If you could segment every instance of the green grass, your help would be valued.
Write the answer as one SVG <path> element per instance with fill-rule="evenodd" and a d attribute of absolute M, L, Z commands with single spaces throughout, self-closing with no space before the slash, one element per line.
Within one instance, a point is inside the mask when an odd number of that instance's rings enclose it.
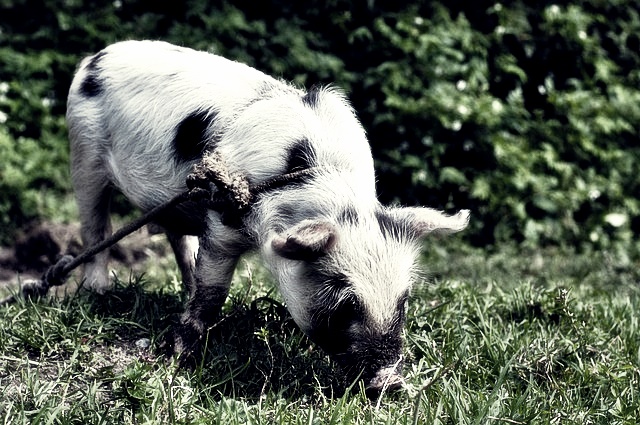
<path fill-rule="evenodd" d="M 369 402 L 360 388 L 344 392 L 334 365 L 295 328 L 263 270 L 252 260 L 240 266 L 223 318 L 213 331 L 205 359 L 195 370 L 181 370 L 163 354 L 162 341 L 181 311 L 182 300 L 174 266 L 170 262 L 142 277 L 122 272 L 115 290 L 103 296 L 81 293 L 58 299 L 24 300 L 0 309 L 0 423 L 97 424 L 101 423 L 346 424 L 635 424 L 640 416 L 640 294 L 638 261 L 623 254 L 569 254 L 555 251 L 527 252 L 509 249 L 488 255 L 464 248 L 432 249 L 425 258 L 432 275 L 417 287 L 411 300 L 406 333 L 406 390 Z"/>

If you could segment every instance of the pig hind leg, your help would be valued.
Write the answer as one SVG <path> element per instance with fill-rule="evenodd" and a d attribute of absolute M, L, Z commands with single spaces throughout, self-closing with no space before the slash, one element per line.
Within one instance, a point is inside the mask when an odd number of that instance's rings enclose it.
<path fill-rule="evenodd" d="M 102 241 L 111 234 L 110 205 L 112 190 L 110 183 L 105 174 L 99 172 L 101 168 L 91 161 L 80 161 L 76 159 L 73 164 L 72 176 L 81 224 L 81 234 L 85 250 Z M 84 280 L 83 285 L 99 293 L 103 293 L 111 287 L 107 267 L 110 250 L 106 249 L 96 255 L 84 264 Z"/>
<path fill-rule="evenodd" d="M 81 232 L 84 248 L 87 249 L 102 241 L 111 234 L 110 206 L 113 187 L 107 163 L 107 148 L 110 144 L 108 135 L 104 132 L 101 119 L 101 111 L 81 97 L 79 98 L 71 92 L 67 115 L 67 120 L 69 129 L 71 162 L 71 176 L 81 223 Z M 99 293 L 103 293 L 111 287 L 107 269 L 109 250 L 107 249 L 97 254 L 85 263 L 83 285 Z"/>

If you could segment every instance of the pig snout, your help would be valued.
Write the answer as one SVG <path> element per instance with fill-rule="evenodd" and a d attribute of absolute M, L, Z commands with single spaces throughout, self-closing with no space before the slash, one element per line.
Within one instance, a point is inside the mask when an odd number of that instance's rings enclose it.
<path fill-rule="evenodd" d="M 400 341 L 393 338 L 393 344 L 385 345 L 378 345 L 365 351 L 357 351 L 333 357 L 345 373 L 345 377 L 348 383 L 353 383 L 358 380 L 364 384 L 365 393 L 369 399 L 375 399 L 384 393 L 398 390 L 402 388 L 405 382 L 402 375 L 403 363 L 403 357 L 399 350 L 401 346 Z M 357 389 L 360 385 L 356 385 L 352 388 Z"/>
<path fill-rule="evenodd" d="M 370 398 L 376 398 L 384 392 L 391 391 L 395 391 L 401 389 L 404 385 L 405 381 L 400 373 L 399 366 L 400 361 L 398 364 L 379 369 L 374 375 L 366 384 L 365 389 L 366 395 Z"/>

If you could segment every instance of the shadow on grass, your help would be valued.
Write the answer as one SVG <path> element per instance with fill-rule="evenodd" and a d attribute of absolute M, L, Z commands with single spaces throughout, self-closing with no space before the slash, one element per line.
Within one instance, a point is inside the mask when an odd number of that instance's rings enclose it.
<path fill-rule="evenodd" d="M 316 348 L 297 327 L 282 304 L 270 297 L 261 297 L 247 303 L 234 298 L 228 299 L 220 319 L 209 332 L 203 357 L 194 368 L 181 370 L 197 385 L 207 392 L 207 397 L 216 395 L 257 399 L 271 393 L 282 397 L 299 399 L 323 394 L 328 397 L 337 397 L 344 393 L 345 383 L 341 381 L 339 372 L 320 349 Z M 170 357 L 163 346 L 173 327 L 178 321 L 183 308 L 183 301 L 179 295 L 147 291 L 139 280 L 127 285 L 118 284 L 113 290 L 103 295 L 84 293 L 74 302 L 88 302 L 90 311 L 112 326 L 115 338 L 133 346 L 140 338 L 149 338 L 155 353 L 163 360 L 169 361 Z"/>

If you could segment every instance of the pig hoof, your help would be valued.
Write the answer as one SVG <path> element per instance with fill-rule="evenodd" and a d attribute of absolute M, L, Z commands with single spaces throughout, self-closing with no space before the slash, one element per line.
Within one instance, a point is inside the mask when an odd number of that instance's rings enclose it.
<path fill-rule="evenodd" d="M 82 284 L 82 289 L 99 295 L 103 295 L 110 291 L 113 287 L 112 283 L 109 280 L 93 279 L 86 277 Z"/>
<path fill-rule="evenodd" d="M 204 348 L 202 342 L 202 336 L 197 330 L 190 326 L 183 324 L 167 336 L 167 346 L 170 356 L 177 360 L 178 364 L 182 367 L 191 369 L 196 367 L 201 361 L 204 354 Z"/>

